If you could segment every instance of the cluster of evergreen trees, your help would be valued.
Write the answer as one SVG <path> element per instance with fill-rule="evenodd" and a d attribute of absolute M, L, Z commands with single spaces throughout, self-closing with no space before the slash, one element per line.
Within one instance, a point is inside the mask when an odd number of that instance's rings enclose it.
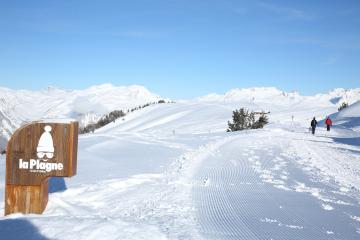
<path fill-rule="evenodd" d="M 143 104 L 145 105 L 140 105 L 131 109 L 128 109 L 127 112 L 130 113 L 128 112 L 133 112 L 140 109 L 147 107 L 151 105 L 160 104 L 166 103 L 166 100 L 159 100 L 158 102 L 154 102 Z M 167 103 L 175 103 L 174 101 L 170 102 L 170 101 L 168 102 Z"/>
<path fill-rule="evenodd" d="M 268 123 L 268 117 L 267 117 L 265 112 L 260 113 L 260 117 L 256 120 L 255 119 L 255 113 L 244 108 L 241 108 L 241 109 L 233 111 L 233 122 L 228 121 L 228 127 L 227 132 L 238 131 L 248 129 L 256 129 L 261 128 Z"/>
<path fill-rule="evenodd" d="M 104 126 L 109 123 L 114 122 L 115 122 L 116 119 L 123 117 L 126 115 L 122 110 L 115 110 L 113 111 L 99 119 L 96 123 L 91 123 L 79 129 L 79 133 L 82 134 L 92 132 L 94 132 L 96 128 L 97 129 Z"/>
<path fill-rule="evenodd" d="M 93 132 L 97 129 L 102 127 L 112 122 L 115 122 L 116 119 L 126 116 L 125 112 L 121 110 L 115 110 L 99 119 L 96 123 L 91 123 L 79 129 L 79 133 L 82 134 Z M 151 105 L 160 104 L 166 103 L 166 102 L 165 100 L 160 100 L 157 102 L 147 103 L 143 105 L 140 105 L 131 109 L 127 109 L 127 113 L 136 111 L 137 110 L 147 107 Z M 167 102 L 168 103 L 176 103 L 173 101 L 169 102 Z"/>
<path fill-rule="evenodd" d="M 345 108 L 348 107 L 348 103 L 345 102 L 344 101 L 338 109 L 338 111 L 340 111 Z"/>

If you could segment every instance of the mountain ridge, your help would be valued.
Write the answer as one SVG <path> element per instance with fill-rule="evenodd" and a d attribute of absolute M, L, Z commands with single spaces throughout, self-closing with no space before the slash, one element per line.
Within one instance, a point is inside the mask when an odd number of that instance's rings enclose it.
<path fill-rule="evenodd" d="M 345 101 L 350 104 L 360 100 L 360 88 L 354 88 L 350 89 L 338 88 L 333 89 L 326 93 L 320 93 L 313 95 L 302 95 L 296 91 L 286 92 L 274 87 L 252 87 L 250 88 L 235 88 L 230 90 L 223 94 L 211 93 L 207 95 L 201 96 L 196 98 L 196 100 L 201 101 L 221 101 L 225 102 L 248 101 L 266 100 L 273 99 L 274 97 L 282 99 L 280 100 L 286 99 L 294 101 L 311 100 L 329 101 L 333 104 L 340 104 Z"/>

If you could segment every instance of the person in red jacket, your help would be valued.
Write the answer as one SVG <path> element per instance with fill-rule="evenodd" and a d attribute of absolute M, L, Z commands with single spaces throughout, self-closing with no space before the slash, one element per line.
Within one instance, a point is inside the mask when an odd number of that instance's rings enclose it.
<path fill-rule="evenodd" d="M 327 127 L 327 131 L 330 131 L 330 126 L 332 126 L 332 122 L 330 118 L 328 117 L 327 116 L 325 123 Z"/>

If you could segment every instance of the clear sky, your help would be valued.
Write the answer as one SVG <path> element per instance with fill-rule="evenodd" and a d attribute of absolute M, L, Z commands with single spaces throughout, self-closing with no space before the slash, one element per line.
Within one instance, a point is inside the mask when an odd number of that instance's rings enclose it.
<path fill-rule="evenodd" d="M 110 83 L 117 85 L 139 84 L 160 95 L 172 98 L 189 98 L 213 92 L 222 93 L 237 87 L 274 86 L 286 91 L 298 90 L 304 96 L 338 87 L 351 88 L 360 86 L 360 1 L 356 0 L 261 1 L 221 0 L 89 0 L 57 1 L 53 0 L 39 1 L 35 0 L 9 1 L 0 0 L 0 85 L 16 89 L 30 89 L 37 90 L 52 86 L 70 89 L 82 89 L 95 84 Z"/>

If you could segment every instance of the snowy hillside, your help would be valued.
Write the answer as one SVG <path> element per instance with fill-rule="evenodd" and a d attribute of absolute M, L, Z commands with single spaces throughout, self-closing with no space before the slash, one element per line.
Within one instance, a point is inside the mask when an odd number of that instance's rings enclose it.
<path fill-rule="evenodd" d="M 0 119 L 1 123 L 0 130 L 0 139 L 8 139 L 10 133 L 21 124 L 28 121 L 44 118 L 74 118 L 79 120 L 81 126 L 93 122 L 103 115 L 113 110 L 126 110 L 136 106 L 152 102 L 157 102 L 161 97 L 150 92 L 145 88 L 141 86 L 118 87 L 110 84 L 104 84 L 102 85 L 94 86 L 84 90 L 65 90 L 49 87 L 48 89 L 40 91 L 14 90 L 4 88 L 0 88 Z M 0 147 L 2 146 L 0 141 Z"/>
<path fill-rule="evenodd" d="M 78 173 L 72 179 L 52 178 L 50 186 L 49 204 L 43 215 L 26 215 L 16 214 L 0 218 L 0 236 L 6 239 L 204 239 L 287 239 L 359 239 L 360 235 L 360 133 L 355 131 L 360 125 L 354 121 L 351 126 L 335 127 L 328 133 L 321 125 L 314 136 L 308 132 L 309 121 L 314 115 L 320 119 L 337 111 L 337 105 L 330 102 L 334 96 L 319 95 L 312 97 L 282 96 L 272 89 L 267 99 L 250 101 L 238 97 L 236 101 L 202 100 L 184 101 L 179 103 L 154 105 L 127 115 L 124 120 L 109 124 L 93 133 L 79 136 Z M 270 124 L 263 129 L 229 133 L 225 132 L 233 110 L 244 106 L 256 110 L 270 111 Z M 344 118 L 359 116 L 358 102 L 333 116 L 335 126 Z M 4 178 L 0 178 L 0 212 L 4 211 Z M 0 175 L 4 174 L 5 158 L 0 156 Z M 312 98 L 325 99 L 317 104 L 311 104 Z"/>
<path fill-rule="evenodd" d="M 360 101 L 358 101 L 337 113 L 332 114 L 330 117 L 335 121 L 335 127 L 339 127 L 347 129 L 350 128 L 352 129 L 360 132 Z"/>

